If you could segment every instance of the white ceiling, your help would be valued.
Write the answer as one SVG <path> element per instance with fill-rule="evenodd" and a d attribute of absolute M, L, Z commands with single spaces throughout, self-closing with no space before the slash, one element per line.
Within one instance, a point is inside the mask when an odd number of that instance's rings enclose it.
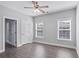
<path fill-rule="evenodd" d="M 34 9 L 24 9 L 24 7 L 31 7 L 32 6 L 32 2 L 30 1 L 0 1 L 0 5 L 2 5 L 9 8 L 16 10 L 25 14 L 25 15 L 34 16 L 41 15 L 41 13 L 36 13 L 32 10 Z M 48 8 L 42 9 L 49 12 L 48 13 L 54 12 L 66 9 L 73 8 L 76 6 L 77 6 L 78 2 L 76 1 L 38 1 L 39 5 L 48 5 L 50 7 Z"/>

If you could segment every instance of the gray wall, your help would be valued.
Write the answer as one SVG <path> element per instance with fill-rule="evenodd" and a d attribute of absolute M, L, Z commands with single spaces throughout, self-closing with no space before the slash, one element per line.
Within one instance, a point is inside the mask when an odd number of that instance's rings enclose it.
<path fill-rule="evenodd" d="M 21 46 L 23 42 L 21 40 L 22 40 L 22 37 L 23 35 L 22 35 L 22 30 L 21 30 L 22 28 L 21 28 L 21 24 L 23 24 L 21 22 L 23 20 L 23 21 L 26 21 L 27 24 L 29 22 L 29 24 L 31 24 L 31 26 L 29 26 L 29 28 L 26 29 L 29 29 L 31 31 L 31 33 L 30 33 L 26 31 L 25 33 L 29 34 L 28 40 L 32 40 L 33 37 L 32 37 L 33 35 L 32 35 L 32 31 L 33 30 L 32 27 L 33 27 L 32 25 L 34 25 L 32 24 L 32 17 L 25 15 L 17 11 L 11 9 L 0 5 L 0 52 L 3 51 L 4 48 L 4 43 L 3 43 L 3 20 L 2 19 L 3 19 L 3 16 L 7 17 L 12 18 L 14 19 L 17 20 L 17 46 Z M 28 25 L 23 25 L 27 27 Z M 27 36 L 25 36 L 27 38 Z M 26 21 L 26 20 L 28 20 Z M 29 21 L 27 22 L 27 21 Z M 27 39 L 26 40 L 27 41 Z M 30 38 L 31 37 L 31 38 Z"/>
<path fill-rule="evenodd" d="M 79 57 L 79 3 L 76 10 L 76 41 L 77 39 L 76 43 L 77 47 L 76 49 Z"/>
<path fill-rule="evenodd" d="M 52 44 L 56 45 L 65 46 L 65 47 L 74 48 L 76 47 L 76 9 L 74 8 L 75 9 L 71 9 L 58 12 L 53 13 L 46 15 L 34 17 L 34 23 L 44 22 L 45 26 L 44 24 L 44 38 L 40 39 L 39 38 L 35 38 L 35 35 L 34 38 L 34 42 L 40 42 L 44 43 L 42 42 L 50 44 L 54 45 Z M 67 18 L 71 17 L 72 19 L 71 18 L 72 24 L 71 25 L 72 29 L 71 30 L 72 36 L 70 37 L 72 37 L 71 41 L 58 40 L 57 37 L 57 20 L 63 19 L 64 17 Z M 34 34 L 35 34 L 35 33 L 34 32 Z"/>

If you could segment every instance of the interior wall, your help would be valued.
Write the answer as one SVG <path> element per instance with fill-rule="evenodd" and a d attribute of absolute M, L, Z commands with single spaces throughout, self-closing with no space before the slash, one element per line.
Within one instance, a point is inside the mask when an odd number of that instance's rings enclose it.
<path fill-rule="evenodd" d="M 46 15 L 34 17 L 34 23 L 36 23 L 43 22 L 44 24 L 44 38 L 36 38 L 34 35 L 34 42 L 38 42 L 50 44 L 55 45 L 67 47 L 72 48 L 76 48 L 76 9 L 74 8 L 75 9 L 71 9 L 58 12 L 53 13 Z M 71 21 L 72 22 L 71 27 L 72 28 L 71 31 L 72 35 L 71 36 L 71 41 L 62 40 L 58 40 L 57 37 L 57 20 L 60 20 L 64 18 L 72 18 Z M 35 31 L 35 29 L 33 30 Z M 35 34 L 35 32 L 33 33 Z M 34 24 L 34 26 L 35 26 L 35 25 Z"/>
<path fill-rule="evenodd" d="M 76 45 L 77 48 L 76 49 L 79 57 L 79 3 L 76 10 L 76 41 L 77 39 L 76 43 L 77 47 Z"/>
<path fill-rule="evenodd" d="M 23 21 L 28 20 L 25 22 L 30 24 L 32 25 L 28 28 L 26 29 L 28 29 L 32 32 L 30 33 L 26 31 L 25 33 L 29 34 L 28 40 L 29 38 L 31 41 L 32 42 L 32 37 L 33 39 L 32 35 L 33 37 L 32 30 L 33 25 L 32 27 L 33 24 L 32 23 L 32 17 L 25 15 L 19 12 L 6 7 L 0 5 L 0 18 L 1 16 L 0 21 L 1 21 L 0 24 L 0 51 L 3 50 L 4 45 L 3 40 L 3 20 L 2 20 L 4 16 L 12 19 L 17 20 L 17 46 L 21 46 L 23 42 L 20 41 L 24 39 L 20 38 L 24 35 L 22 35 L 22 31 L 21 28 L 22 30 L 21 25 L 21 21 L 23 20 L 25 20 Z M 30 25 L 24 25 L 22 26 L 26 26 L 26 27 Z M 26 36 L 25 36 L 26 38 L 28 37 Z M 27 21 L 28 21 L 29 22 L 27 22 Z M 26 40 L 27 42 L 27 39 Z M 31 38 L 30 38 L 30 37 L 31 37 Z"/>

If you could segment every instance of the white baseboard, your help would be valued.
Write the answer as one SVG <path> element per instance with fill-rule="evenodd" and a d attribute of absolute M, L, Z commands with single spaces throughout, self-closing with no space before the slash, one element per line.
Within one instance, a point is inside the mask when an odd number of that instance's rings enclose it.
<path fill-rule="evenodd" d="M 69 45 L 64 45 L 52 43 L 45 42 L 37 41 L 33 41 L 35 42 L 42 43 L 50 45 L 57 46 L 69 48 L 76 49 L 75 47 L 67 46 Z"/>
<path fill-rule="evenodd" d="M 32 43 L 32 41 L 27 43 L 17 45 L 17 47 L 20 47 L 26 44 L 31 43 Z"/>
<path fill-rule="evenodd" d="M 79 58 L 79 49 L 76 49 L 76 51 Z"/>
<path fill-rule="evenodd" d="M 0 49 L 0 53 L 6 52 L 5 51 L 3 48 L 1 51 Z"/>
<path fill-rule="evenodd" d="M 22 44 L 18 44 L 20 45 L 17 45 L 17 48 L 22 46 Z"/>

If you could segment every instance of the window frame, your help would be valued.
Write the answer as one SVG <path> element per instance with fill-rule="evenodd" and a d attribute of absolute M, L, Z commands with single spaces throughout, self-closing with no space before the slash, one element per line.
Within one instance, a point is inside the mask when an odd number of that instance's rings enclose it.
<path fill-rule="evenodd" d="M 58 20 L 57 23 L 57 38 L 58 40 L 62 40 L 71 41 L 71 20 Z M 69 30 L 70 32 L 70 39 L 63 39 L 59 38 L 59 31 L 62 30 Z M 70 23 L 70 27 L 69 25 L 70 29 L 59 29 L 59 26 L 60 22 L 69 22 Z"/>
<path fill-rule="evenodd" d="M 36 38 L 44 38 L 44 24 L 43 22 L 39 22 L 41 23 L 36 23 L 35 26 L 35 34 Z M 38 31 L 42 30 L 40 31 L 42 31 L 43 36 L 38 36 Z M 38 29 L 38 27 L 43 28 L 43 29 Z M 43 26 L 43 27 L 40 26 L 40 24 Z"/>

